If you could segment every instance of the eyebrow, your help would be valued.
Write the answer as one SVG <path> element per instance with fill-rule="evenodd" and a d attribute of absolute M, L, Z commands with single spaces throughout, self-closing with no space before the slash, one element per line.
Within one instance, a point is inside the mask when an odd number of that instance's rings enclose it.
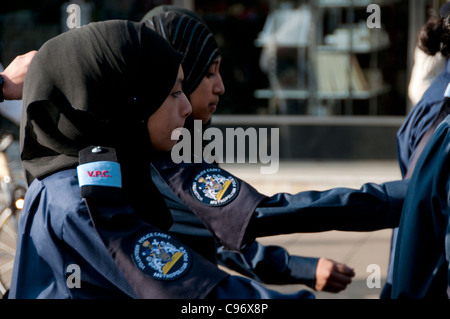
<path fill-rule="evenodd" d="M 220 58 L 222 57 L 218 57 L 208 66 L 210 67 L 214 66 L 218 66 L 220 63 L 222 59 Z"/>

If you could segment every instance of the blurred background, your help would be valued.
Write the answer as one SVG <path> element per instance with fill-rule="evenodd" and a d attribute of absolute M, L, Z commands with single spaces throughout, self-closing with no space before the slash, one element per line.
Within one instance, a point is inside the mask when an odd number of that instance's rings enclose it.
<path fill-rule="evenodd" d="M 227 91 L 222 98 L 213 123 L 220 128 L 232 126 L 238 121 L 240 127 L 280 127 L 280 157 L 286 159 L 392 159 L 396 158 L 395 133 L 412 105 L 407 95 L 417 31 L 430 15 L 436 12 L 443 1 L 431 0 L 386 0 L 382 1 L 356 0 L 249 0 L 245 1 L 227 0 L 208 1 L 204 0 L 75 0 L 70 2 L 59 0 L 18 0 L 3 2 L 0 6 L 0 61 L 5 67 L 17 55 L 39 47 L 48 39 L 67 30 L 67 7 L 71 2 L 81 6 L 81 24 L 110 19 L 128 19 L 138 21 L 153 7 L 163 4 L 175 4 L 189 8 L 201 15 L 215 34 L 220 46 L 223 59 L 221 72 Z M 374 14 L 368 7 L 377 4 L 380 11 Z"/>
<path fill-rule="evenodd" d="M 18 55 L 40 47 L 47 40 L 63 32 L 70 32 L 67 27 L 67 7 L 73 2 L 81 7 L 81 24 L 111 19 L 126 19 L 138 21 L 151 9 L 161 4 L 175 4 L 189 8 L 201 15 L 215 35 L 223 57 L 221 72 L 226 89 L 211 124 L 222 129 L 233 127 L 280 128 L 279 150 L 281 164 L 277 174 L 261 176 L 258 165 L 240 164 L 227 164 L 222 166 L 254 186 L 261 192 L 269 195 L 279 192 L 296 192 L 313 189 L 320 190 L 341 186 L 356 188 L 366 182 L 381 182 L 401 178 L 396 158 L 396 133 L 414 103 L 407 94 L 414 58 L 417 32 L 430 15 L 435 15 L 444 1 L 430 0 L 292 0 L 213 0 L 88 0 L 82 1 L 40 0 L 3 1 L 0 7 L 0 61 L 5 67 Z M 378 298 L 381 288 L 369 288 L 366 281 L 369 275 L 366 268 L 372 264 L 380 265 L 383 285 L 386 276 L 391 230 L 378 232 L 356 233 L 328 232 L 324 234 L 299 234 L 260 239 L 264 244 L 278 244 L 287 247 L 291 253 L 332 258 L 355 267 L 357 275 L 353 284 L 345 291 L 337 295 L 318 292 L 318 298 Z M 0 130 L 12 129 L 17 133 L 17 127 L 2 116 Z M 293 291 L 300 287 L 273 287 L 282 291 Z M 17 146 L 11 156 L 18 160 Z M 14 169 L 20 172 L 20 165 Z"/>

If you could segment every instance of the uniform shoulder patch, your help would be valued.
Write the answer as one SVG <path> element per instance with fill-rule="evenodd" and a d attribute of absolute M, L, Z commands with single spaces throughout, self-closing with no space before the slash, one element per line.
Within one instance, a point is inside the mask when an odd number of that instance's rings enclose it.
<path fill-rule="evenodd" d="M 201 171 L 197 174 L 192 182 L 191 188 L 191 192 L 194 197 L 202 203 L 208 206 L 221 206 L 229 203 L 235 198 L 239 191 L 239 183 L 233 175 L 219 168 L 208 168 Z"/>
<path fill-rule="evenodd" d="M 151 232 L 141 237 L 136 243 L 134 247 L 133 258 L 138 268 L 148 275 L 159 280 L 174 280 L 179 278 L 186 274 L 189 269 L 191 262 L 191 257 L 186 249 L 169 235 L 157 232 Z"/>

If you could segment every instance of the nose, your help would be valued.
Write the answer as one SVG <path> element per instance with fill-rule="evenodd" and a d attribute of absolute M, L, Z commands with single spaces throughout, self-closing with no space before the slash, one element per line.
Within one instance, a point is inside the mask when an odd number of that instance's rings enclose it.
<path fill-rule="evenodd" d="M 214 84 L 214 94 L 221 95 L 223 95 L 225 92 L 225 87 L 221 76 L 219 72 L 215 78 L 216 80 Z"/>
<path fill-rule="evenodd" d="M 184 98 L 182 103 L 182 107 L 180 109 L 181 115 L 183 118 L 187 118 L 192 112 L 192 107 L 190 102 L 183 92 L 183 96 Z"/>

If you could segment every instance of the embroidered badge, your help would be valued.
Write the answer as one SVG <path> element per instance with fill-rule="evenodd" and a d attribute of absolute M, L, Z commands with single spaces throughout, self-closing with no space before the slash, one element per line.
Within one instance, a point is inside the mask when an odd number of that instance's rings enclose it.
<path fill-rule="evenodd" d="M 203 170 L 195 177 L 191 187 L 191 192 L 195 198 L 204 204 L 210 206 L 221 206 L 226 204 L 233 200 L 239 191 L 239 185 L 237 180 L 230 174 L 219 168 L 210 168 Z"/>
<path fill-rule="evenodd" d="M 163 280 L 174 280 L 181 277 L 188 271 L 191 261 L 190 255 L 189 254 L 182 245 L 175 243 L 169 235 L 163 233 L 153 232 L 154 233 L 149 233 L 139 239 L 135 245 L 134 250 L 134 260 L 138 268 L 148 275 L 156 279 Z"/>

